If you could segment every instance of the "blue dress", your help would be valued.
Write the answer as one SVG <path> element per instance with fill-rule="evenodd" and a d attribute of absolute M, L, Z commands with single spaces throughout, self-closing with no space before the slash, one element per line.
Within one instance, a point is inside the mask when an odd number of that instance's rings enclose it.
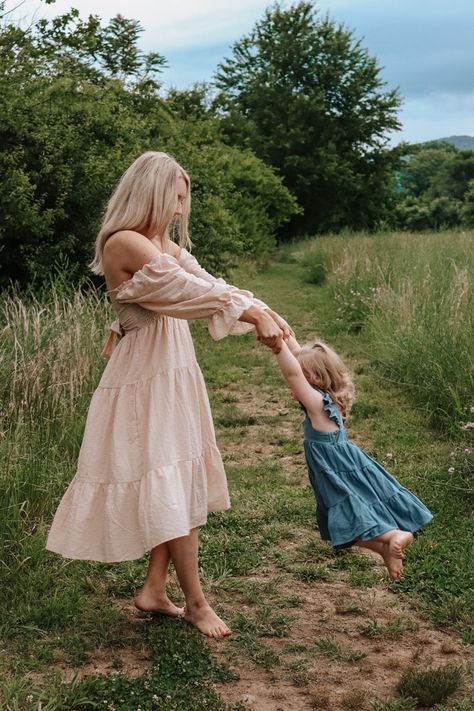
<path fill-rule="evenodd" d="M 307 414 L 304 423 L 304 448 L 310 481 L 317 500 L 316 515 L 321 538 L 330 541 L 335 548 L 344 548 L 353 545 L 357 539 L 367 541 L 395 528 L 405 531 L 414 532 L 432 520 L 432 514 L 416 496 L 404 487 L 379 464 L 372 459 L 354 443 L 348 439 L 340 413 L 328 392 L 316 388 L 323 395 L 324 407 L 330 418 L 340 427 L 338 431 L 327 433 L 315 430 Z"/>

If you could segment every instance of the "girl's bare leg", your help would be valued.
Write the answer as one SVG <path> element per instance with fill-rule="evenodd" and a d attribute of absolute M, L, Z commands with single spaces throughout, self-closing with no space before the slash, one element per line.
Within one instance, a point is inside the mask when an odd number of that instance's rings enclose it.
<path fill-rule="evenodd" d="M 410 532 L 402 531 L 398 529 L 393 529 L 369 541 L 356 540 L 356 545 L 373 550 L 381 555 L 387 568 L 389 575 L 392 580 L 400 580 L 403 570 L 403 557 L 404 559 L 403 549 L 413 541 L 413 534 Z"/>
<path fill-rule="evenodd" d="M 220 619 L 210 606 L 204 596 L 199 579 L 198 560 L 198 544 L 199 530 L 196 528 L 187 536 L 168 541 L 168 545 L 178 578 L 186 599 L 186 604 L 184 618 L 196 626 L 198 630 L 209 637 L 218 638 L 228 636 L 231 632 L 227 625 Z"/>
<path fill-rule="evenodd" d="M 184 609 L 177 607 L 170 601 L 166 592 L 166 585 L 168 570 L 170 559 L 170 553 L 167 542 L 153 548 L 150 554 L 149 564 L 143 587 L 137 593 L 134 600 L 135 606 L 142 611 L 157 612 L 173 617 L 184 616 Z"/>

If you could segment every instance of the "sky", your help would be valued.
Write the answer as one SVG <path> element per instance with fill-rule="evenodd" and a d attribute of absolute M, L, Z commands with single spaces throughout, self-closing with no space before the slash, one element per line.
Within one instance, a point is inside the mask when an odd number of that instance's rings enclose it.
<path fill-rule="evenodd" d="M 400 116 L 403 126 L 402 131 L 392 136 L 392 144 L 403 140 L 415 142 L 456 135 L 474 135 L 474 0 L 319 0 L 313 4 L 323 16 L 328 13 L 333 20 L 344 24 L 378 61 L 388 88 L 398 87 L 404 100 Z M 158 51 L 167 58 L 168 66 L 161 76 L 165 87 L 188 88 L 195 82 L 211 80 L 219 61 L 231 55 L 231 45 L 249 32 L 271 3 L 266 0 L 127 0 L 58 0 L 52 5 L 39 7 L 38 0 L 27 0 L 22 6 L 23 13 L 29 8 L 40 16 L 51 17 L 74 7 L 84 16 L 97 13 L 104 21 L 117 14 L 140 20 L 143 29 L 140 44 L 143 51 Z"/>

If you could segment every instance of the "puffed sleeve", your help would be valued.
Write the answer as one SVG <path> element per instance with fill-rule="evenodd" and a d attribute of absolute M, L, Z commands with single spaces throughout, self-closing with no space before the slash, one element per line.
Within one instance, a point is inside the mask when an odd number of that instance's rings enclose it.
<path fill-rule="evenodd" d="M 186 271 L 175 258 L 167 254 L 160 254 L 135 273 L 132 278 L 125 282 L 117 289 L 115 297 L 118 302 L 138 304 L 142 307 L 167 316 L 189 320 L 200 319 L 207 319 L 209 332 L 214 339 L 218 340 L 230 334 L 237 335 L 248 332 L 254 328 L 252 324 L 237 321 L 241 314 L 253 305 L 252 299 L 244 294 L 232 290 L 226 283 L 211 282 Z"/>
<path fill-rule="evenodd" d="M 253 305 L 263 309 L 268 309 L 269 307 L 262 301 L 254 296 L 252 292 L 240 289 L 234 286 L 227 284 L 223 278 L 217 278 L 210 274 L 203 268 L 192 254 L 183 248 L 181 248 L 180 255 L 178 260 L 181 265 L 187 272 L 192 274 L 211 283 L 219 283 L 227 286 L 235 293 L 241 294 L 251 299 L 253 303 Z"/>

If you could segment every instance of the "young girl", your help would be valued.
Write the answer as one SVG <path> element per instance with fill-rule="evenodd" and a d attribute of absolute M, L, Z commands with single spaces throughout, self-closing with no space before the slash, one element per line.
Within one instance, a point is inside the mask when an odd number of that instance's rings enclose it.
<path fill-rule="evenodd" d="M 309 476 L 317 501 L 317 520 L 321 537 L 330 541 L 335 548 L 343 548 L 355 545 L 370 549 L 381 555 L 392 580 L 400 580 L 403 568 L 403 549 L 413 541 L 413 533 L 432 519 L 431 513 L 416 496 L 399 484 L 387 471 L 347 438 L 343 420 L 348 416 L 353 400 L 353 386 L 347 369 L 337 354 L 322 341 L 316 340 L 301 347 L 291 336 L 277 355 L 278 364 L 291 389 L 293 397 L 301 403 L 306 415 L 304 422 L 304 447 Z"/>

